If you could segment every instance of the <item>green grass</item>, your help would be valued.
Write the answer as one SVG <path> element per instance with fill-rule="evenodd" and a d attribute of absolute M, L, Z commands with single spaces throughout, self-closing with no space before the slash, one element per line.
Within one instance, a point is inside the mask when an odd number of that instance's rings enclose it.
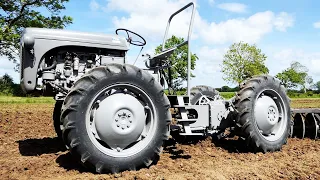
<path fill-rule="evenodd" d="M 226 99 L 229 99 L 233 97 L 234 95 L 235 97 L 235 92 L 219 92 L 222 97 Z"/>
<path fill-rule="evenodd" d="M 51 97 L 21 97 L 5 96 L 0 96 L 0 104 L 5 104 L 20 103 L 24 104 L 33 103 L 53 103 L 56 101 Z"/>

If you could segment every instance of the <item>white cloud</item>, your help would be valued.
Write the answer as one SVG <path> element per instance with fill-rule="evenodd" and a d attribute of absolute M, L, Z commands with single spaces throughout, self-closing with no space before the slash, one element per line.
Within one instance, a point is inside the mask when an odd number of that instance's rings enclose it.
<path fill-rule="evenodd" d="M 100 6 L 95 0 L 91 0 L 89 6 L 90 6 L 90 10 L 95 11 L 97 11 L 100 7 Z"/>
<path fill-rule="evenodd" d="M 219 4 L 217 7 L 223 10 L 236 13 L 245 13 L 247 10 L 247 6 L 245 4 L 237 3 L 221 3 L 223 4 Z"/>
<path fill-rule="evenodd" d="M 194 72 L 193 73 L 197 76 L 191 81 L 192 85 L 192 86 L 199 85 L 208 85 L 214 87 L 221 87 L 222 85 L 227 83 L 223 82 L 222 76 L 222 73 L 220 72 L 221 68 L 220 66 L 222 63 L 223 57 L 225 53 L 228 49 L 226 48 L 213 48 L 206 46 L 204 46 L 199 49 L 198 48 L 197 54 L 199 58 L 199 60 L 197 60 L 196 65 Z"/>
<path fill-rule="evenodd" d="M 15 83 L 19 83 L 20 75 L 19 73 L 14 71 L 15 64 L 11 61 L 10 61 L 5 57 L 0 57 L 1 66 L 0 67 L 0 76 L 2 76 L 7 73 L 9 75 L 12 77 Z"/>
<path fill-rule="evenodd" d="M 215 1 L 216 0 L 208 0 L 209 5 L 212 6 L 214 5 Z"/>
<path fill-rule="evenodd" d="M 230 43 L 234 42 L 243 41 L 250 43 L 256 43 L 265 35 L 272 32 L 275 27 L 276 30 L 285 31 L 289 27 L 293 26 L 292 16 L 285 13 L 276 14 L 270 11 L 263 12 L 259 12 L 247 18 L 241 18 L 231 19 L 218 23 L 212 22 L 210 23 L 206 22 L 202 23 L 201 27 L 199 34 L 205 42 L 210 43 L 222 44 L 226 43 Z M 286 19 L 290 22 L 285 23 Z"/>
<path fill-rule="evenodd" d="M 274 21 L 274 25 L 277 30 L 285 32 L 288 27 L 292 27 L 294 23 L 294 17 L 291 15 L 285 12 L 281 12 L 278 16 L 276 16 Z"/>
<path fill-rule="evenodd" d="M 313 27 L 318 29 L 319 27 L 320 29 L 320 21 L 313 23 Z"/>

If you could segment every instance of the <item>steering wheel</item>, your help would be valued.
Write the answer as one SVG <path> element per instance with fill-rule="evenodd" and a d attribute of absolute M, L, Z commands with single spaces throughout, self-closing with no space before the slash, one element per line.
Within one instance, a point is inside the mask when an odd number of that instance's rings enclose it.
<path fill-rule="evenodd" d="M 126 32 L 128 37 L 127 40 L 130 44 L 138 46 L 142 46 L 146 45 L 146 40 L 140 35 L 127 29 L 122 28 L 118 28 L 116 31 L 117 36 L 118 35 L 118 31 L 124 31 Z M 132 40 L 132 37 L 130 37 L 129 33 L 133 34 L 137 36 L 141 39 L 142 39 L 142 43 L 141 41 L 136 41 Z"/>

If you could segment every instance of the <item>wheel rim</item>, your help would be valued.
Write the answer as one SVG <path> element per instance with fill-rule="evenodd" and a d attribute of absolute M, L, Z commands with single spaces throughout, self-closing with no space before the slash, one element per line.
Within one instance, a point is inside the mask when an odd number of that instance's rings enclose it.
<path fill-rule="evenodd" d="M 96 95 L 88 106 L 88 110 L 86 114 L 86 126 L 87 132 L 92 143 L 102 152 L 107 155 L 115 157 L 126 157 L 131 156 L 139 152 L 148 146 L 156 130 L 157 126 L 155 122 L 156 113 L 155 106 L 149 96 L 142 90 L 136 86 L 129 84 L 115 84 L 105 88 Z"/>
<path fill-rule="evenodd" d="M 256 99 L 256 102 L 254 108 L 254 116 L 260 135 L 264 138 L 269 141 L 276 141 L 282 137 L 286 130 L 287 124 L 286 122 L 287 120 L 286 106 L 283 100 L 279 94 L 275 91 L 270 89 L 268 89 L 261 92 Z"/>

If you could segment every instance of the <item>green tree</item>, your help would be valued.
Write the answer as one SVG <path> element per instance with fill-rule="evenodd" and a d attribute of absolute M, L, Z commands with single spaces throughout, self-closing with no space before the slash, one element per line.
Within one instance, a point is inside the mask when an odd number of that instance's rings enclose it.
<path fill-rule="evenodd" d="M 283 83 L 286 88 L 295 88 L 299 86 L 301 86 L 306 94 L 306 87 L 307 85 L 311 85 L 313 81 L 312 77 L 308 75 L 308 68 L 300 63 L 295 61 L 293 61 L 290 65 L 290 67 L 277 74 L 276 77 L 277 78 Z"/>
<path fill-rule="evenodd" d="M 2 0 L 0 3 L 0 43 L 0 56 L 4 56 L 16 63 L 18 55 L 19 43 L 20 35 L 25 27 L 57 28 L 60 29 L 64 28 L 67 25 L 72 23 L 72 18 L 68 16 L 60 16 L 61 10 L 65 9 L 64 3 L 70 0 Z M 48 17 L 40 12 L 41 9 L 46 9 L 49 13 Z"/>
<path fill-rule="evenodd" d="M 171 56 L 170 55 L 169 59 L 171 66 L 171 74 L 173 82 L 172 87 L 174 90 L 178 90 L 182 84 L 183 82 L 187 80 L 187 65 L 188 53 L 188 49 L 187 45 L 184 45 L 175 50 Z M 171 48 L 175 46 L 184 42 L 184 38 L 180 38 L 173 35 L 173 36 L 166 41 L 165 45 L 165 49 Z M 198 58 L 196 54 L 191 54 L 191 70 L 195 70 L 196 61 Z M 157 54 L 161 53 L 162 48 L 162 44 L 160 44 L 155 50 L 155 54 Z M 166 74 L 168 74 L 168 70 L 165 70 Z M 191 72 L 191 77 L 196 77 L 192 74 Z M 170 78 L 166 77 L 164 77 L 168 80 Z"/>
<path fill-rule="evenodd" d="M 255 46 L 257 45 L 249 45 L 248 43 L 240 42 L 239 43 L 235 43 L 230 46 L 229 49 L 224 56 L 221 72 L 224 74 L 223 79 L 229 82 L 233 83 L 237 83 L 238 85 L 245 80 L 254 76 L 255 75 L 266 74 L 270 73 L 268 69 L 264 64 L 267 57 L 264 53 L 262 53 L 260 49 Z"/>
<path fill-rule="evenodd" d="M 319 94 L 320 90 L 320 81 L 318 81 L 313 85 L 315 89 L 316 89 Z"/>
<path fill-rule="evenodd" d="M 13 80 L 11 76 L 7 74 L 6 74 L 1 77 L 0 78 L 0 94 L 8 95 L 12 95 L 13 93 L 13 88 L 14 84 Z"/>

